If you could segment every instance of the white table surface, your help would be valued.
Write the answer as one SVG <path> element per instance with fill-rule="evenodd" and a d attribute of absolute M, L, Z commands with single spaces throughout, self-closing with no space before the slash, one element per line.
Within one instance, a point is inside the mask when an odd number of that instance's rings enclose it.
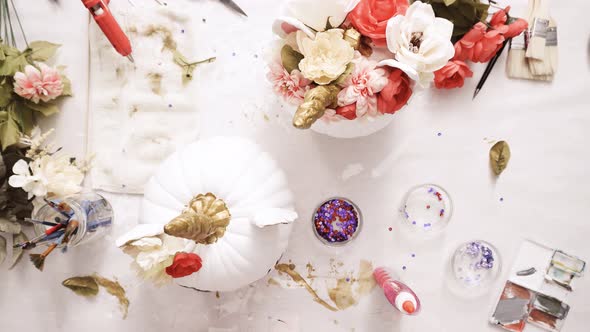
<path fill-rule="evenodd" d="M 194 0 L 188 9 L 194 14 L 194 24 L 200 27 L 201 56 L 216 54 L 219 61 L 201 70 L 197 78 L 202 86 L 194 104 L 203 113 L 202 136 L 238 135 L 252 138 L 275 156 L 290 180 L 300 218 L 296 225 L 284 260 L 291 259 L 302 275 L 309 261 L 326 277 L 336 276 L 330 272 L 330 257 L 343 264 L 338 275 L 356 269 L 361 258 L 402 271 L 402 279 L 414 287 L 424 305 L 419 317 L 399 317 L 377 289 L 350 309 L 334 313 L 313 302 L 306 291 L 297 287 L 283 289 L 263 281 L 233 293 L 199 293 L 172 285 L 160 289 L 138 279 L 129 267 L 130 259 L 114 246 L 114 239 L 137 223 L 140 196 L 105 194 L 115 208 L 116 224 L 111 235 L 91 245 L 52 256 L 42 274 L 25 261 L 12 271 L 0 266 L 0 330 L 57 331 L 206 331 L 210 328 L 225 328 L 235 331 L 500 331 L 486 322 L 523 238 L 532 238 L 590 260 L 590 183 L 588 143 L 590 139 L 588 36 L 590 32 L 589 1 L 552 2 L 552 12 L 559 26 L 559 70 L 552 84 L 508 80 L 504 74 L 505 54 L 475 102 L 470 98 L 484 66 L 474 66 L 475 77 L 461 90 L 416 93 L 410 106 L 401 111 L 389 128 L 369 137 L 351 140 L 339 140 L 292 128 L 265 80 L 261 48 L 271 39 L 270 24 L 282 1 L 266 0 L 238 1 L 251 17 L 242 19 L 212 0 Z M 79 1 L 60 1 L 59 6 L 44 0 L 17 2 L 29 40 L 43 39 L 63 44 L 55 63 L 67 65 L 75 96 L 65 103 L 60 114 L 42 123 L 45 128 L 56 127 L 55 139 L 65 150 L 80 157 L 85 155 L 88 66 L 88 15 Z M 456 209 L 443 239 L 424 245 L 410 244 L 400 236 L 395 212 L 405 192 L 413 185 L 430 182 L 439 184 L 449 191 Z M 449 255 L 460 242 L 483 238 L 499 248 L 503 265 L 502 275 L 486 295 L 469 300 L 454 295 L 444 286 L 444 273 Z M 311 232 L 310 219 L 313 208 L 324 198 L 337 195 L 351 198 L 360 206 L 365 218 L 364 229 L 352 244 L 339 252 L 320 246 Z M 77 296 L 59 284 L 68 277 L 94 273 L 117 278 L 126 287 L 131 304 L 128 318 L 123 321 L 115 299 L 103 293 L 91 301 Z M 590 277 L 581 278 L 569 300 L 572 308 L 563 332 L 587 332 L 590 309 Z M 488 162 L 489 140 L 504 139 L 510 143 L 513 156 L 507 169 L 497 181 L 491 176 Z M 522 13 L 525 1 L 513 0 L 514 14 Z M 345 169 L 363 169 L 349 178 L 343 179 Z M 315 280 L 314 288 L 325 289 L 325 281 Z"/>

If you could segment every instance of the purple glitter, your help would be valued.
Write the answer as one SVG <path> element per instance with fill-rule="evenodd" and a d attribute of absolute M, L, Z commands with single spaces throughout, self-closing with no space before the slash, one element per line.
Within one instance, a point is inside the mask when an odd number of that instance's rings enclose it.
<path fill-rule="evenodd" d="M 406 270 L 406 266 L 402 266 L 402 269 L 405 270 Z"/>
<path fill-rule="evenodd" d="M 336 243 L 347 242 L 353 237 L 357 230 L 359 225 L 359 215 L 357 209 L 348 201 L 344 199 L 332 199 L 323 203 L 315 212 L 313 218 L 313 224 L 317 235 L 329 243 Z"/>
<path fill-rule="evenodd" d="M 411 257 L 416 257 L 416 255 L 415 254 L 411 254 Z"/>
<path fill-rule="evenodd" d="M 477 258 L 481 253 L 481 257 L 480 261 L 475 264 L 474 269 L 490 269 L 494 267 L 493 261 L 494 263 L 493 253 L 490 248 L 483 245 L 479 242 L 472 242 L 466 245 L 465 253 L 475 258 Z"/>
<path fill-rule="evenodd" d="M 416 225 L 416 221 L 412 221 L 412 224 L 415 225 Z"/>

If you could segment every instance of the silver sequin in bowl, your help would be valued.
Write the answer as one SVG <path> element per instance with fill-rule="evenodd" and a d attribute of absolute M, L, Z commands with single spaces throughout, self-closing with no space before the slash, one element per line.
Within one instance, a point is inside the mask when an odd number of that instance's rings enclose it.
<path fill-rule="evenodd" d="M 444 231 L 450 222 L 453 212 L 453 203 L 451 197 L 445 189 L 438 185 L 434 184 L 422 184 L 411 188 L 405 195 L 399 210 L 400 214 L 400 229 L 404 235 L 412 239 L 421 240 L 428 240 L 438 238 Z"/>
<path fill-rule="evenodd" d="M 501 259 L 497 249 L 491 243 L 481 240 L 474 240 L 463 243 L 457 247 L 450 259 L 451 273 L 454 282 L 457 286 L 471 290 L 479 288 L 483 288 L 487 289 L 499 276 L 501 269 Z"/>
<path fill-rule="evenodd" d="M 322 201 L 314 210 L 311 217 L 311 225 L 314 233 L 317 239 L 323 244 L 330 247 L 340 247 L 344 246 L 348 244 L 355 239 L 362 230 L 363 220 L 362 214 L 360 209 L 354 202 L 349 199 L 342 197 L 333 197 Z M 356 229 L 347 239 L 340 241 L 330 241 L 322 236 L 316 226 L 315 223 L 316 216 L 324 205 L 333 200 L 339 200 L 347 203 L 351 205 L 357 216 L 358 222 Z M 332 223 L 335 224 L 339 221 Z"/>

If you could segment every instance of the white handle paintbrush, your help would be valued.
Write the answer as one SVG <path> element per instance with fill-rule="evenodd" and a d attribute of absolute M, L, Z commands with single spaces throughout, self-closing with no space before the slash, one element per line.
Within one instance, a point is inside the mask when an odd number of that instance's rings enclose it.
<path fill-rule="evenodd" d="M 534 0 L 533 9 L 533 19 L 529 21 L 529 39 L 526 53 L 526 57 L 536 59 L 543 60 L 545 56 L 545 49 L 547 28 L 549 24 L 549 15 L 547 1 L 545 0 Z"/>

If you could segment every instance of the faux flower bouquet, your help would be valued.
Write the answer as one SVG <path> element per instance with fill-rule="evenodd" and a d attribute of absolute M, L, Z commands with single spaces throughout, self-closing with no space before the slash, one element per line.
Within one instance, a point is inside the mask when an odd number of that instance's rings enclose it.
<path fill-rule="evenodd" d="M 487 23 L 489 4 L 476 0 L 445 0 L 415 1 L 411 4 L 406 0 L 290 0 L 286 6 L 286 15 L 275 20 L 273 31 L 282 39 L 269 68 L 268 76 L 276 92 L 298 108 L 294 115 L 293 126 L 307 130 L 319 119 L 330 125 L 340 121 L 367 119 L 371 120 L 389 114 L 393 114 L 406 105 L 416 87 L 428 87 L 434 81 L 436 88 L 449 88 L 462 87 L 465 78 L 473 75 L 465 61 L 488 62 L 508 39 L 517 35 L 527 27 L 526 20 L 508 20 L 508 8 L 498 10 Z"/>

